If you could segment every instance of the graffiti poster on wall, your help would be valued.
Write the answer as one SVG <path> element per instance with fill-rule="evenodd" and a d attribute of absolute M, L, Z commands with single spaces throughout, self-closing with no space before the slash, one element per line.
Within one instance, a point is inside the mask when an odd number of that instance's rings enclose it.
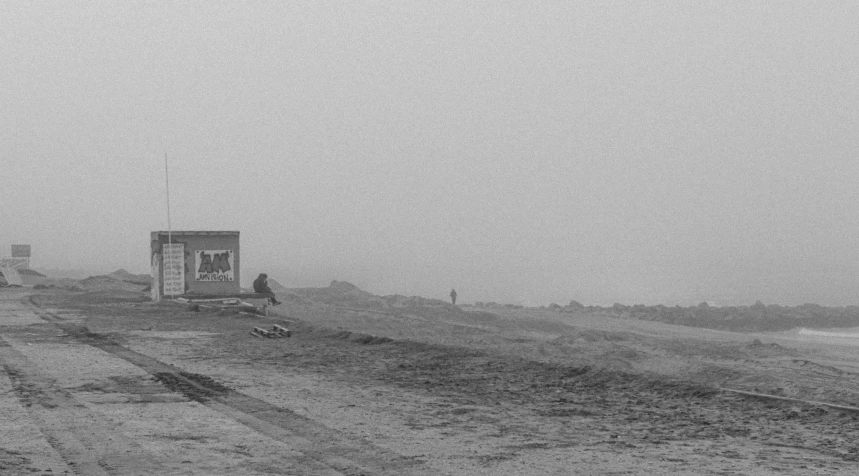
<path fill-rule="evenodd" d="M 232 250 L 196 250 L 196 281 L 218 282 L 219 281 L 234 281 L 234 254 Z"/>
<path fill-rule="evenodd" d="M 183 295 L 185 292 L 184 244 L 163 244 L 163 257 L 164 295 L 168 296 L 179 295 Z"/>

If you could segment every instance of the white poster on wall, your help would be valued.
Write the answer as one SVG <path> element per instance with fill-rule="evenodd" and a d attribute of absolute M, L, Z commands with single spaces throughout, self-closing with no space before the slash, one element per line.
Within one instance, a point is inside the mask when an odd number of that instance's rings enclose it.
<path fill-rule="evenodd" d="M 163 259 L 164 267 L 163 271 L 164 281 L 164 296 L 184 295 L 185 291 L 185 277 L 184 272 L 185 268 L 184 257 L 184 244 L 163 244 Z"/>
<path fill-rule="evenodd" d="M 198 250 L 195 252 L 196 258 L 196 268 L 195 281 L 218 282 L 230 282 L 234 281 L 234 254 L 233 250 Z"/>

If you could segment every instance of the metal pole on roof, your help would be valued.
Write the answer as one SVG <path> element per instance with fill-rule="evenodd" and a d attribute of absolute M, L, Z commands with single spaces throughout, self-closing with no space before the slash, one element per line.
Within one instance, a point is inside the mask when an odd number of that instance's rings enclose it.
<path fill-rule="evenodd" d="M 166 187 L 167 209 L 168 233 L 168 244 L 172 244 L 171 227 L 170 204 L 169 183 L 169 179 L 168 156 L 165 152 L 165 167 Z"/>
<path fill-rule="evenodd" d="M 165 152 L 165 169 L 166 187 L 167 209 L 168 233 L 168 253 L 172 253 L 172 230 L 170 212 L 170 204 L 169 183 L 169 179 L 168 156 Z M 166 253 L 162 253 L 162 268 L 164 268 L 164 262 L 163 258 Z M 172 254 L 170 262 L 172 265 Z M 173 296 L 171 293 L 171 297 Z"/>

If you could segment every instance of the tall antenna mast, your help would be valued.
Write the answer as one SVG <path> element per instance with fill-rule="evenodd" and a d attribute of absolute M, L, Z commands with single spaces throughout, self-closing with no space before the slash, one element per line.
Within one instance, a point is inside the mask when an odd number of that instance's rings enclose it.
<path fill-rule="evenodd" d="M 166 152 L 165 155 L 165 169 L 167 208 L 168 234 L 168 247 L 167 252 L 162 254 L 165 258 L 168 254 L 170 257 L 169 262 L 172 267 L 173 253 L 172 244 L 172 227 L 170 213 L 170 205 L 169 182 L 169 178 L 168 157 Z M 162 262 L 166 264 L 163 260 L 162 257 Z"/>
<path fill-rule="evenodd" d="M 172 246 L 172 231 L 170 211 L 170 202 L 169 183 L 169 179 L 168 156 L 165 152 L 165 167 L 166 187 L 167 209 L 168 233 L 168 244 Z"/>

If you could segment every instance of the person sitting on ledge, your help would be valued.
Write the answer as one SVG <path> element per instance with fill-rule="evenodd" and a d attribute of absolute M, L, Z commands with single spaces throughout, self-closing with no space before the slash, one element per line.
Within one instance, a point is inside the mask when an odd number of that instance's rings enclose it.
<path fill-rule="evenodd" d="M 261 273 L 258 277 L 253 283 L 254 293 L 270 293 L 273 295 L 270 299 L 273 305 L 277 305 L 281 304 L 274 296 L 272 291 L 268 285 L 267 280 L 267 274 Z"/>

